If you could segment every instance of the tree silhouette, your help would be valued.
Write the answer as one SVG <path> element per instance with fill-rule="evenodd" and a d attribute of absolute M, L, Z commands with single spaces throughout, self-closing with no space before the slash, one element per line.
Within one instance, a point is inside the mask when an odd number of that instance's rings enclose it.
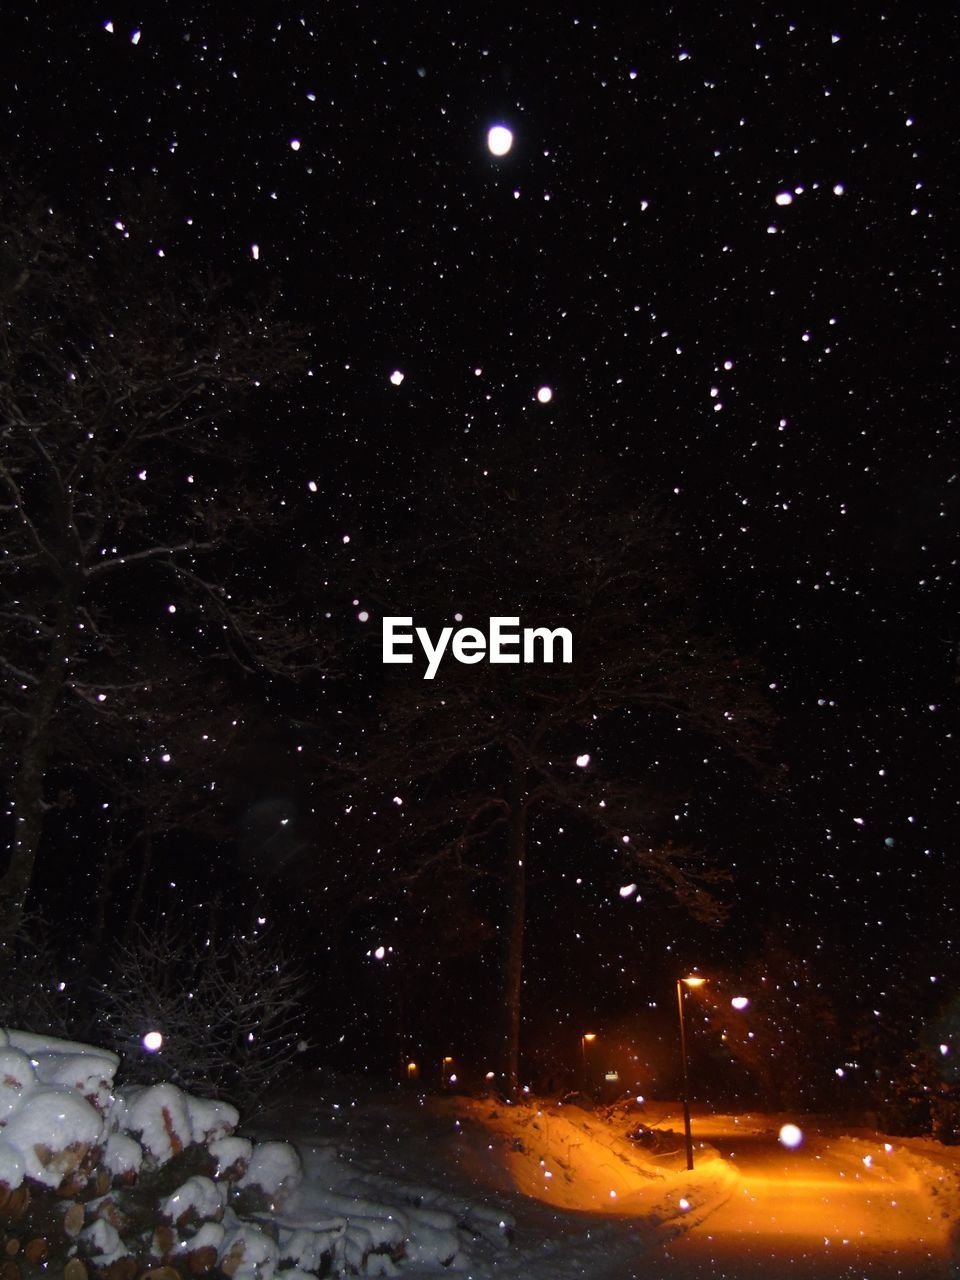
<path fill-rule="evenodd" d="M 309 652 L 310 638 L 257 602 L 238 576 L 237 546 L 256 525 L 273 517 L 244 474 L 240 407 L 266 384 L 301 368 L 300 335 L 274 318 L 271 307 L 239 304 L 224 281 L 185 279 L 143 234 L 131 241 L 61 217 L 20 186 L 7 184 L 0 213 L 0 664 L 0 722 L 12 817 L 7 864 L 0 877 L 0 902 L 6 927 L 14 930 L 29 894 L 51 797 L 45 792 L 49 769 L 60 759 L 81 771 L 97 721 L 107 742 L 145 713 L 158 689 L 144 632 L 163 632 L 166 645 L 200 657 L 228 650 L 247 667 L 278 665 Z"/>
<path fill-rule="evenodd" d="M 754 665 L 730 652 L 719 636 L 698 619 L 691 581 L 681 570 L 676 528 L 662 513 L 618 489 L 613 479 L 549 477 L 542 466 L 502 449 L 472 468 L 455 459 L 450 477 L 415 513 L 416 531 L 369 553 L 354 542 L 328 581 L 331 613 L 341 635 L 342 706 L 326 760 L 346 781 L 338 827 L 353 851 L 360 899 L 386 894 L 415 896 L 420 883 L 482 883 L 499 885 L 499 931 L 502 948 L 502 1023 L 498 1063 L 509 1091 L 517 1089 L 530 830 L 538 814 L 561 814 L 638 879 L 655 883 L 701 918 L 716 916 L 721 908 L 711 888 L 724 872 L 671 836 L 669 818 L 677 798 L 723 770 L 747 773 L 758 764 L 768 718 Z M 489 617 L 521 617 L 522 626 L 569 627 L 575 640 L 572 664 L 462 665 L 448 657 L 433 681 L 424 680 L 422 659 L 409 666 L 380 666 L 381 617 L 410 616 L 434 635 L 445 625 L 487 628 Z"/>

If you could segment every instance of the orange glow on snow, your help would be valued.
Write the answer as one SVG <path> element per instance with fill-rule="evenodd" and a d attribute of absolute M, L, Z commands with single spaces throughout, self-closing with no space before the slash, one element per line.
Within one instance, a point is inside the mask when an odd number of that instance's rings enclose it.
<path fill-rule="evenodd" d="M 697 1169 L 688 1173 L 683 1166 L 682 1115 L 676 1107 L 652 1104 L 644 1123 L 677 1134 L 676 1151 L 647 1152 L 599 1114 L 544 1103 L 536 1107 L 492 1108 L 487 1104 L 458 1099 L 458 1111 L 481 1124 L 517 1190 L 560 1209 L 658 1220 L 667 1234 L 681 1232 L 667 1245 L 670 1256 L 701 1268 L 754 1255 L 765 1262 L 827 1255 L 839 1265 L 863 1265 L 895 1255 L 910 1275 L 946 1254 L 950 1221 L 932 1188 L 936 1169 L 900 1147 L 895 1151 L 879 1137 L 821 1136 L 807 1128 L 802 1146 L 792 1150 L 780 1145 L 777 1124 L 767 1117 L 694 1116 Z"/>

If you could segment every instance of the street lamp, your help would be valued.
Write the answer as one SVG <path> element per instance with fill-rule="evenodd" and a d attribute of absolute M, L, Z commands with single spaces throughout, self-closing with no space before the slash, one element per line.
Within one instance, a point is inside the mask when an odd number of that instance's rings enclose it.
<path fill-rule="evenodd" d="M 596 1033 L 585 1033 L 581 1035 L 581 1047 L 583 1074 L 583 1083 L 584 1091 L 586 1091 L 588 1086 L 587 1061 L 587 1043 L 592 1044 L 597 1038 Z"/>
<path fill-rule="evenodd" d="M 677 991 L 683 1089 L 683 1106 L 687 1170 L 693 1170 L 694 1166 L 690 1111 L 688 1071 L 683 1006 L 683 985 L 696 989 L 704 984 L 706 979 L 698 975 L 677 979 Z"/>

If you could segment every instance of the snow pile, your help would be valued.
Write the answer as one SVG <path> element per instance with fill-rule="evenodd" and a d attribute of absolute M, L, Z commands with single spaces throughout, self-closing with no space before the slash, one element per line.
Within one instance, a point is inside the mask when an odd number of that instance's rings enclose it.
<path fill-rule="evenodd" d="M 704 1219 L 731 1195 L 737 1180 L 731 1166 L 710 1149 L 698 1153 L 696 1172 L 686 1171 L 681 1139 L 674 1150 L 662 1153 L 654 1159 L 627 1131 L 636 1127 L 636 1118 L 588 1112 L 576 1106 L 543 1101 L 502 1106 L 476 1100 L 456 1099 L 457 1113 L 482 1125 L 489 1134 L 496 1159 L 506 1168 L 515 1187 L 526 1195 L 559 1208 L 634 1219 L 657 1226 L 666 1237 Z"/>
<path fill-rule="evenodd" d="M 399 1267 L 460 1269 L 468 1265 L 467 1245 L 475 1239 L 505 1245 L 508 1223 L 502 1216 L 423 1188 L 402 1187 L 377 1175 L 360 1176 L 328 1149 L 310 1152 L 309 1183 L 297 1151 L 285 1142 L 252 1142 L 233 1133 L 240 1116 L 230 1104 L 192 1097 L 170 1083 L 116 1089 L 117 1056 L 96 1048 L 0 1029 L 0 1255 L 22 1256 L 58 1274 L 69 1264 L 75 1276 L 109 1280 L 137 1280 L 152 1269 L 164 1268 L 164 1277 L 214 1274 L 240 1280 L 301 1280 L 308 1276 L 397 1275 Z"/>

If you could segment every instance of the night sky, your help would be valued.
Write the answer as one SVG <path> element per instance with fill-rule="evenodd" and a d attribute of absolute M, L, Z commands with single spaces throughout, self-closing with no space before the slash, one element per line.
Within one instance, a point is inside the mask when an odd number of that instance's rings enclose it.
<path fill-rule="evenodd" d="M 720 851 L 735 868 L 737 902 L 726 931 L 689 935 L 676 913 L 632 928 L 661 950 L 646 960 L 660 983 L 677 962 L 727 965 L 769 928 L 823 950 L 874 999 L 921 963 L 940 976 L 957 941 L 954 853 L 957 809 L 954 721 L 960 665 L 955 576 L 958 467 L 948 381 L 952 342 L 946 226 L 952 207 L 946 122 L 948 21 L 934 5 L 795 10 L 656 6 L 618 18 L 612 8 L 469 6 L 457 17 L 434 5 L 262 6 L 255 17 L 200 3 L 141 8 L 56 4 L 4 11 L 4 148 L 9 164 L 67 213 L 81 206 L 140 254 L 162 251 L 188 275 L 213 267 L 252 292 L 279 290 L 281 315 L 310 326 L 310 371 L 272 403 L 255 476 L 267 505 L 282 501 L 295 516 L 299 537 L 250 570 L 252 587 L 295 569 L 298 546 L 320 563 L 344 545 L 390 547 L 442 465 L 474 476 L 503 443 L 518 443 L 556 478 L 603 459 L 636 494 L 670 510 L 696 563 L 705 611 L 760 659 L 779 724 L 772 755 L 787 785 L 748 807 L 693 803 L 683 836 Z M 608 872 L 570 853 L 559 869 L 584 881 L 582 902 L 602 935 L 626 909 Z M 178 210 L 178 229 L 163 246 L 137 238 L 137 190 L 162 190 Z M 590 970 L 569 915 L 554 925 L 581 970 Z M 510 152 L 496 158 L 486 142 L 495 124 L 513 132 Z M 606 947 L 599 986 L 624 967 L 623 952 Z M 547 972 L 545 944 L 532 941 L 531 974 Z M 263 801 L 269 802 L 278 764 L 264 758 Z M 357 939 L 360 959 L 376 938 Z"/>

